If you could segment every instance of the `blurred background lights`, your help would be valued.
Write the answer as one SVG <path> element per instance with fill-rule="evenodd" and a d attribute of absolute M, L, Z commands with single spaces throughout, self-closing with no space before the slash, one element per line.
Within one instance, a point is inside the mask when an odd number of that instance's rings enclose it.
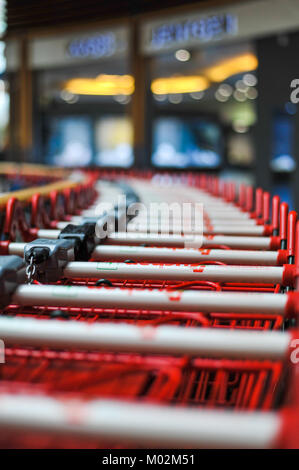
<path fill-rule="evenodd" d="M 292 115 L 296 114 L 297 109 L 295 104 L 291 102 L 287 102 L 285 105 L 285 110 L 288 114 Z"/>
<path fill-rule="evenodd" d="M 71 93 L 77 94 L 90 95 L 131 95 L 134 91 L 134 78 L 129 75 L 113 75 L 101 74 L 94 78 L 75 78 L 71 79 L 64 83 L 63 89 Z"/>
<path fill-rule="evenodd" d="M 175 57 L 178 61 L 183 62 L 189 61 L 191 56 L 190 52 L 188 50 L 184 49 L 180 49 L 175 52 Z"/>
<path fill-rule="evenodd" d="M 234 131 L 238 133 L 244 133 L 248 132 L 248 127 L 244 121 L 241 120 L 237 120 L 233 122 L 232 126 Z"/>
<path fill-rule="evenodd" d="M 167 95 L 163 94 L 159 95 L 157 94 L 155 94 L 153 95 L 155 100 L 159 102 L 162 102 L 166 100 L 167 99 Z"/>
<path fill-rule="evenodd" d="M 129 95 L 117 94 L 119 95 L 115 95 L 114 98 L 115 101 L 121 104 L 128 104 L 130 102 L 131 98 Z"/>
<path fill-rule="evenodd" d="M 215 97 L 217 101 L 222 102 L 226 102 L 229 98 L 228 96 L 224 96 L 224 95 L 220 93 L 219 88 L 215 93 Z"/>
<path fill-rule="evenodd" d="M 61 99 L 66 102 L 70 104 L 73 104 L 77 102 L 78 100 L 78 96 L 66 90 L 62 90 L 60 94 Z"/>
<path fill-rule="evenodd" d="M 245 94 L 239 90 L 235 90 L 233 94 L 233 95 L 236 100 L 236 101 L 241 102 L 247 101 L 246 100 L 247 98 Z"/>
<path fill-rule="evenodd" d="M 208 80 L 204 76 L 195 75 L 193 76 L 175 76 L 163 78 L 158 78 L 153 80 L 151 84 L 151 91 L 155 94 L 169 94 L 199 92 L 204 90 L 208 88 L 210 84 Z"/>
<path fill-rule="evenodd" d="M 245 84 L 246 85 L 250 87 L 255 86 L 256 86 L 257 82 L 257 77 L 255 75 L 248 73 L 244 75 L 243 80 Z"/>
<path fill-rule="evenodd" d="M 230 97 L 232 95 L 233 89 L 231 85 L 227 84 L 221 84 L 218 89 L 219 94 L 223 96 L 224 97 Z"/>
<path fill-rule="evenodd" d="M 238 80 L 236 83 L 236 89 L 242 92 L 246 92 L 248 90 L 248 86 L 245 84 L 243 80 Z"/>
<path fill-rule="evenodd" d="M 258 97 L 258 93 L 256 89 L 257 88 L 252 87 L 248 89 L 245 94 L 247 98 L 254 100 L 255 99 Z"/>
<path fill-rule="evenodd" d="M 282 173 L 288 173 L 296 170 L 296 163 L 294 159 L 290 155 L 286 154 L 284 154 L 275 158 L 270 162 L 270 166 L 272 170 L 272 171 Z"/>
<path fill-rule="evenodd" d="M 225 80 L 229 77 L 233 75 L 248 71 L 255 70 L 258 65 L 258 59 L 254 54 L 250 53 L 245 53 L 238 56 L 228 59 L 223 60 L 220 62 L 210 67 L 205 70 L 205 76 L 210 80 L 216 82 L 221 82 Z"/>
<path fill-rule="evenodd" d="M 174 104 L 178 104 L 182 102 L 182 95 L 178 93 L 176 94 L 169 94 L 168 99 L 170 103 Z"/>
<path fill-rule="evenodd" d="M 191 98 L 196 99 L 194 100 L 199 100 L 203 98 L 204 96 L 204 91 L 200 91 L 202 92 L 194 92 L 190 93 Z"/>

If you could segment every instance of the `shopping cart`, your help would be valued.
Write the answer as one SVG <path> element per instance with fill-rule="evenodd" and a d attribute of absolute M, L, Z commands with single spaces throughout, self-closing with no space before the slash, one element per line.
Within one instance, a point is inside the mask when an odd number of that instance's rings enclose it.
<path fill-rule="evenodd" d="M 297 272 L 294 266 L 293 285 L 283 285 L 282 276 L 274 282 L 230 282 L 205 280 L 193 281 L 148 279 L 103 276 L 70 276 L 71 267 L 67 265 L 62 278 L 45 286 L 38 282 L 16 288 L 10 304 L 3 307 L 0 322 L 0 335 L 6 343 L 6 363 L 1 367 L 0 400 L 0 423 L 7 431 L 0 441 L 1 447 L 99 447 L 160 446 L 264 447 L 276 445 L 291 445 L 283 430 L 289 421 L 282 412 L 296 368 L 289 358 L 295 334 L 287 328 L 296 318 L 297 298 L 292 289 L 296 284 Z M 288 237 L 286 225 L 286 207 L 282 206 L 280 233 L 274 217 L 270 232 L 275 239 L 276 248 L 271 244 L 275 256 L 278 249 L 287 250 L 285 256 L 286 264 L 295 255 L 294 214 L 289 217 Z M 64 211 L 58 211 L 50 223 L 45 223 L 45 204 L 34 212 L 31 198 L 30 212 L 41 219 L 39 229 L 31 222 L 23 233 L 31 233 L 27 240 L 40 235 L 39 230 L 58 231 L 58 222 L 81 214 L 70 214 L 67 209 L 68 193 L 61 199 L 57 193 L 51 200 L 54 208 L 63 199 Z M 187 184 L 197 184 L 217 198 L 220 194 L 219 181 L 213 178 L 195 178 L 191 175 L 176 175 Z M 239 203 L 251 213 L 253 207 L 253 191 L 240 188 Z M 3 255 L 25 247 L 14 247 L 14 234 L 6 229 L 6 241 L 2 243 Z M 237 293 L 240 306 L 248 293 L 268 297 L 254 297 L 254 302 L 235 310 L 230 306 Z M 234 184 L 224 184 L 222 194 L 230 205 L 236 198 Z M 127 269 L 147 269 L 148 263 L 138 260 L 128 258 Z M 81 209 L 94 203 L 96 194 L 91 190 Z M 225 267 L 212 253 L 211 265 L 204 261 L 204 266 Z M 153 263 L 149 266 L 167 269 L 173 267 L 173 263 Z M 110 263 L 120 263 L 120 255 L 115 253 Z M 256 205 L 259 216 L 260 196 L 259 191 Z M 109 236 L 103 248 L 112 246 Z M 149 182 L 153 175 L 147 174 L 144 180 Z M 115 171 L 110 179 L 117 180 L 118 175 Z M 219 308 L 213 308 L 212 298 Z"/>

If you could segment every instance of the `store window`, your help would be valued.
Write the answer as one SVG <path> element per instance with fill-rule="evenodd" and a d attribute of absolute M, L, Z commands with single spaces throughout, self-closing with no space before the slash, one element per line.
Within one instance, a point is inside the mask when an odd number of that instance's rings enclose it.
<path fill-rule="evenodd" d="M 173 117 L 162 118 L 155 119 L 154 128 L 154 150 L 152 156 L 152 163 L 158 167 L 166 167 L 185 168 L 192 167 L 207 168 L 218 167 L 221 161 L 222 155 L 222 141 L 221 129 L 217 123 L 204 119 L 196 118 L 192 119 L 188 119 Z"/>
<path fill-rule="evenodd" d="M 295 122 L 296 106 L 291 103 L 287 103 L 284 111 L 274 112 L 272 123 L 272 152 L 270 166 L 273 172 L 282 173 L 290 173 L 294 171 L 296 167 L 294 155 Z"/>
<path fill-rule="evenodd" d="M 92 130 L 91 121 L 88 116 L 77 116 L 67 117 L 63 116 L 58 118 L 51 118 L 49 125 L 49 134 L 47 142 L 46 162 L 58 166 L 86 166 L 91 164 L 92 160 Z"/>
<path fill-rule="evenodd" d="M 151 161 L 154 166 L 159 167 L 219 169 L 224 168 L 251 169 L 254 165 L 255 155 L 253 129 L 256 122 L 257 76 L 258 63 L 253 43 L 241 42 L 225 45 L 207 45 L 167 51 L 153 56 L 151 60 L 151 87 L 154 116 Z"/>
<path fill-rule="evenodd" d="M 45 155 L 48 163 L 63 166 L 84 166 L 89 165 L 129 167 L 134 163 L 132 146 L 133 142 L 132 124 L 129 115 L 129 107 L 134 87 L 134 79 L 130 73 L 128 62 L 128 30 L 122 26 L 109 30 L 101 30 L 93 32 L 72 34 L 55 38 L 38 39 L 32 42 L 31 47 L 32 66 L 36 70 L 35 77 L 37 89 L 34 118 L 35 142 L 38 147 L 36 154 L 38 160 L 43 160 Z"/>
<path fill-rule="evenodd" d="M 133 151 L 133 129 L 131 121 L 127 116 L 106 116 L 99 119 L 96 123 L 95 135 L 96 137 L 96 149 L 95 164 L 99 166 L 112 166 L 128 168 L 128 167 L 132 166 L 134 160 Z"/>

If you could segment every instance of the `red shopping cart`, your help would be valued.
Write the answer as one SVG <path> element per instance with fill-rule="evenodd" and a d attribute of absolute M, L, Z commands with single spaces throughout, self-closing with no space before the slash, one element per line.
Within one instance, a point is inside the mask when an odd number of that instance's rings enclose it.
<path fill-rule="evenodd" d="M 289 360 L 296 334 L 287 327 L 296 319 L 298 302 L 297 293 L 291 291 L 296 284 L 297 272 L 295 266 L 277 266 L 278 250 L 284 250 L 284 264 L 288 265 L 294 255 L 294 214 L 290 215 L 288 235 L 286 228 L 285 205 L 280 215 L 280 233 L 274 216 L 265 238 L 264 227 L 269 227 L 269 197 L 265 195 L 263 224 L 248 225 L 264 229 L 254 238 L 269 240 L 254 253 L 265 257 L 260 266 L 266 277 L 249 279 L 252 266 L 244 266 L 241 280 L 241 267 L 237 266 L 238 278 L 225 259 L 217 259 L 217 248 L 209 253 L 210 258 L 182 266 L 174 257 L 165 261 L 144 260 L 146 250 L 164 250 L 155 247 L 156 241 L 138 251 L 134 245 L 129 254 L 114 247 L 108 235 L 106 242 L 96 247 L 89 262 L 75 261 L 66 264 L 59 279 L 41 284 L 38 280 L 31 284 L 18 285 L 11 294 L 10 303 L 3 306 L 0 321 L 0 336 L 6 344 L 6 363 L 1 366 L 0 401 L 0 427 L 8 429 L 0 441 L 1 447 L 127 447 L 131 446 L 262 447 L 290 445 L 285 429 L 293 426 L 284 407 L 296 366 Z M 181 175 L 181 181 L 219 198 L 231 207 L 236 199 L 235 186 L 230 184 L 220 187 L 218 180 L 209 178 L 197 179 L 190 175 Z M 39 229 L 29 225 L 30 239 L 40 235 L 39 230 L 55 231 L 53 241 L 58 235 L 57 221 L 83 214 L 72 215 L 65 211 L 56 213 L 56 221 L 47 227 L 43 217 Z M 240 214 L 253 212 L 253 189 L 240 188 L 239 204 Z M 25 246 L 8 235 L 6 244 L 2 244 L 3 253 L 22 253 Z M 235 253 L 240 246 L 250 258 L 240 234 L 231 249 L 218 251 Z M 183 273 L 197 268 L 199 279 L 182 279 Z M 257 191 L 255 214 L 260 219 L 262 193 Z M 91 191 L 85 207 L 95 202 L 95 194 Z M 267 254 L 274 255 L 273 261 L 265 268 Z M 111 250 L 110 258 L 103 259 L 104 250 Z M 60 199 L 57 194 L 53 199 L 54 208 Z M 111 179 L 116 180 L 118 175 L 114 172 Z M 156 271 L 164 272 L 160 279 Z M 117 263 L 118 273 L 113 272 Z M 170 250 L 176 256 L 178 250 Z M 275 239 L 275 248 L 270 238 Z"/>

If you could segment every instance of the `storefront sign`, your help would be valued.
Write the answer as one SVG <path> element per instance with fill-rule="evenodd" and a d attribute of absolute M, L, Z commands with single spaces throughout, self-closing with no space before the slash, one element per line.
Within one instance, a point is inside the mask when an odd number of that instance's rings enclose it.
<path fill-rule="evenodd" d="M 35 39 L 31 40 L 30 59 L 32 68 L 37 69 L 43 69 L 58 66 L 63 66 L 91 62 L 111 57 L 118 57 L 124 54 L 128 48 L 128 29 L 121 26 L 112 30 L 105 30 L 86 33 L 68 35 Z"/>
<path fill-rule="evenodd" d="M 250 39 L 298 29 L 299 15 L 298 0 L 252 0 L 210 9 L 203 9 L 174 16 L 165 16 L 155 20 L 144 21 L 141 27 L 141 49 L 144 54 L 152 54 L 174 50 L 181 48 L 203 47 L 212 43 L 219 42 L 223 43 Z"/>
<path fill-rule="evenodd" d="M 178 45 L 183 42 L 194 40 L 206 42 L 215 39 L 220 39 L 227 35 L 233 35 L 237 33 L 238 29 L 238 19 L 236 15 L 228 14 L 222 14 L 218 15 L 213 15 L 203 18 L 199 18 L 188 20 L 184 20 L 172 23 L 165 23 L 153 28 L 151 32 L 151 46 L 156 49 L 169 46 Z"/>
<path fill-rule="evenodd" d="M 117 46 L 117 42 L 115 34 L 112 32 L 108 32 L 100 34 L 96 34 L 92 36 L 74 39 L 68 44 L 67 49 L 67 53 L 72 57 L 81 58 L 97 58 L 110 56 L 114 54 Z"/>

